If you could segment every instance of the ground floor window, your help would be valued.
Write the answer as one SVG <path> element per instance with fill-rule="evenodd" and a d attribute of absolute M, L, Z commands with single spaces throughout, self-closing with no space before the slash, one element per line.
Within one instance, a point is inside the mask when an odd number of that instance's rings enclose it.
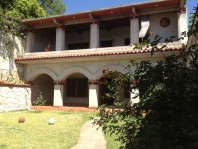
<path fill-rule="evenodd" d="M 88 97 L 88 79 L 86 78 L 70 78 L 72 79 L 67 79 L 67 83 L 66 90 L 67 97 Z"/>

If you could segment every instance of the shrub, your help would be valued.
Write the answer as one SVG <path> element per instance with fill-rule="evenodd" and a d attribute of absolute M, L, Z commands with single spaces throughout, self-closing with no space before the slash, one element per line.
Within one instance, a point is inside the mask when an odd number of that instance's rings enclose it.
<path fill-rule="evenodd" d="M 32 105 L 35 106 L 44 106 L 46 102 L 46 101 L 43 97 L 43 96 L 41 92 L 40 93 L 36 100 L 32 102 Z"/>

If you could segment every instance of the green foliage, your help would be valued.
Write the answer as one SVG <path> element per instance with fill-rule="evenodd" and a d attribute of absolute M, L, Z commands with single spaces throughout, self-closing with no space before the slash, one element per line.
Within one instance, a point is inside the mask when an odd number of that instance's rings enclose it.
<path fill-rule="evenodd" d="M 119 93 L 124 92 L 124 90 L 127 86 L 126 84 L 130 81 L 131 75 L 132 74 L 128 73 L 122 74 L 118 72 L 114 72 L 110 70 L 106 70 L 105 69 L 104 74 L 107 74 L 107 78 L 105 80 L 102 84 L 105 86 L 107 91 L 108 91 L 104 96 L 103 98 L 108 102 L 104 102 L 108 105 L 112 105 L 115 102 L 119 101 L 121 98 L 122 94 Z M 118 84 L 120 85 L 117 85 Z M 117 92 L 118 91 L 120 92 Z"/>
<path fill-rule="evenodd" d="M 25 0 L 15 0 L 13 3 L 6 12 L 7 15 L 13 18 L 16 17 L 21 17 L 19 18 L 24 19 L 35 18 L 42 17 L 46 16 L 46 14 L 45 10 L 41 7 L 37 1 L 38 0 L 33 0 L 29 1 Z"/>
<path fill-rule="evenodd" d="M 6 1 L 0 2 L 0 15 L 4 17 L 1 17 L 0 20 L 0 32 L 1 34 L 5 34 L 9 33 L 16 36 L 22 37 L 24 38 L 23 28 L 22 27 L 21 20 L 24 19 L 35 18 L 39 17 L 43 17 L 47 15 L 45 11 L 39 4 L 36 0 L 26 1 L 28 0 L 12 0 L 8 2 Z"/>
<path fill-rule="evenodd" d="M 4 17 L 1 17 L 0 20 L 0 34 L 3 35 L 8 34 L 6 33 L 11 33 L 12 35 L 23 36 L 24 34 L 22 33 L 22 29 L 20 21 L 20 18 L 18 17 L 13 17 L 13 18 L 8 16 L 6 13 L 7 12 L 3 9 L 2 8 L 0 4 L 0 15 Z"/>
<path fill-rule="evenodd" d="M 190 15 L 189 20 L 189 29 L 191 29 L 193 24 L 195 20 L 196 14 L 194 13 Z M 197 10 L 198 12 L 197 7 L 194 7 L 193 9 L 196 13 Z"/>
<path fill-rule="evenodd" d="M 38 1 L 41 6 L 42 7 L 43 7 L 45 11 L 46 11 L 48 15 L 55 15 L 64 14 L 65 10 L 65 4 L 63 0 L 38 0 Z"/>
<path fill-rule="evenodd" d="M 35 99 L 32 103 L 33 106 L 44 106 L 46 102 L 46 101 L 43 97 L 42 93 L 40 91 L 40 93 L 36 100 Z"/>
<path fill-rule="evenodd" d="M 121 148 L 130 149 L 188 149 L 186 148 L 194 149 L 198 148 L 198 91 L 198 44 L 194 43 L 186 49 L 181 50 L 179 54 L 177 55 L 164 56 L 164 59 L 158 61 L 154 64 L 150 61 L 143 60 L 139 64 L 132 61 L 128 67 L 136 67 L 135 72 L 133 73 L 128 73 L 121 75 L 111 75 L 111 82 L 106 83 L 109 90 L 107 97 L 112 97 L 116 100 L 119 99 L 120 90 L 126 82 L 123 80 L 128 80 L 130 76 L 138 82 L 128 90 L 131 92 L 138 88 L 140 92 L 140 102 L 136 104 L 133 104 L 127 101 L 122 103 L 114 102 L 113 106 L 103 105 L 99 107 L 100 111 L 98 115 L 99 118 L 94 122 L 100 125 L 105 132 L 109 132 L 115 134 L 122 145 Z M 191 36 L 198 40 L 197 28 L 198 22 L 195 22 L 194 27 L 188 35 Z M 161 37 L 156 37 L 155 41 L 148 46 L 152 46 L 154 52 L 150 54 L 155 54 L 155 51 L 158 51 L 157 45 L 161 39 Z M 113 74 L 118 72 L 109 71 L 108 74 Z M 166 48 L 166 45 L 161 47 L 162 48 Z M 171 42 L 171 40 L 166 40 L 167 42 Z"/>

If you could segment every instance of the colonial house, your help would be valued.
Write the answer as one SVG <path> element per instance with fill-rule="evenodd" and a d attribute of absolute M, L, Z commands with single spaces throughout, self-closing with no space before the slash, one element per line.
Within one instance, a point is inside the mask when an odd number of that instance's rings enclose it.
<path fill-rule="evenodd" d="M 187 15 L 184 0 L 155 0 L 128 5 L 70 14 L 53 16 L 42 18 L 23 20 L 22 22 L 27 32 L 26 35 L 25 54 L 15 59 L 16 63 L 24 65 L 24 73 L 25 81 L 31 84 L 31 101 L 35 100 L 41 92 L 48 105 L 55 106 L 63 106 L 78 105 L 90 107 L 96 107 L 103 103 L 102 98 L 105 91 L 104 87 L 100 82 L 107 77 L 103 74 L 103 70 L 108 69 L 115 70 L 121 73 L 130 71 L 133 72 L 135 68 L 129 69 L 125 67 L 132 59 L 137 61 L 146 60 L 151 60 L 154 62 L 161 59 L 163 54 L 169 54 L 173 52 L 177 52 L 181 49 L 183 44 L 186 44 L 187 38 L 182 41 L 178 41 L 183 31 L 187 31 Z M 148 36 L 151 32 L 162 37 L 167 38 L 175 36 L 174 41 L 165 48 L 151 56 L 150 49 L 145 48 L 141 49 L 134 49 L 134 46 L 130 46 L 130 43 L 138 43 L 146 38 L 153 38 Z M 123 100 L 130 100 L 134 93 L 123 93 Z M 138 99 L 133 101 L 137 103 Z"/>

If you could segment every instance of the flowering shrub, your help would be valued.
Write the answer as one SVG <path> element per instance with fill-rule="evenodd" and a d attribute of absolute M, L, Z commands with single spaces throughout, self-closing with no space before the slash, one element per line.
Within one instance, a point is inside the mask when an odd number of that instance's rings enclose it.
<path fill-rule="evenodd" d="M 5 15 L 1 10 L 0 15 L 5 17 L 1 17 L 0 20 L 0 34 L 5 34 L 9 33 L 15 36 L 16 36 L 20 37 L 25 38 L 24 32 L 22 28 L 22 26 L 20 20 L 22 19 L 18 18 L 13 18 L 9 16 Z"/>

